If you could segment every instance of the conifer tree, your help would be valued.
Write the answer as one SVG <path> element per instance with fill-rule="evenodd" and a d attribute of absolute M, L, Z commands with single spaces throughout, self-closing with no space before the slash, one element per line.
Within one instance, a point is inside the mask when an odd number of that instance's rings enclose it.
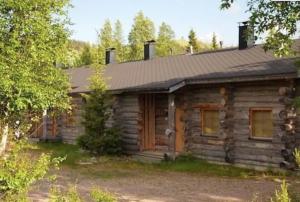
<path fill-rule="evenodd" d="M 120 135 L 116 129 L 112 127 L 108 128 L 106 124 L 111 115 L 111 111 L 112 101 L 110 96 L 107 92 L 107 86 L 104 80 L 102 67 L 96 71 L 94 75 L 90 78 L 91 82 L 90 88 L 91 92 L 90 94 L 85 94 L 83 95 L 86 101 L 84 106 L 83 121 L 82 123 L 85 128 L 85 133 L 78 138 L 78 142 L 79 146 L 86 150 L 90 151 L 91 153 L 100 155 L 103 154 L 120 154 L 121 150 L 121 139 Z"/>
<path fill-rule="evenodd" d="M 212 39 L 211 48 L 214 50 L 218 49 L 217 38 L 215 33 L 213 33 Z"/>
<path fill-rule="evenodd" d="M 188 40 L 189 38 L 189 46 L 190 46 L 192 47 L 194 52 L 199 52 L 200 49 L 197 37 L 195 32 L 192 28 L 189 33 Z"/>

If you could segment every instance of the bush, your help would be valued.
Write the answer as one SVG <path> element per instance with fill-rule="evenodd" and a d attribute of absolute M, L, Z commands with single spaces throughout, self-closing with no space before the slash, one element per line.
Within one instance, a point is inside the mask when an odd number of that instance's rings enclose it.
<path fill-rule="evenodd" d="M 69 186 L 69 189 L 66 191 L 65 192 L 61 190 L 62 189 L 57 186 L 52 186 L 50 193 L 49 202 L 82 202 L 86 201 L 81 198 L 76 186 Z M 90 196 L 93 202 L 116 202 L 117 200 L 113 195 L 108 192 L 105 192 L 100 189 L 97 189 L 95 188 L 90 191 Z"/>
<path fill-rule="evenodd" d="M 116 202 L 117 200 L 113 195 L 107 192 L 105 192 L 99 189 L 93 189 L 90 194 L 92 199 L 96 202 Z"/>
<path fill-rule="evenodd" d="M 86 101 L 84 108 L 83 121 L 83 125 L 85 128 L 85 134 L 78 139 L 78 145 L 84 149 L 89 151 L 95 154 L 109 154 L 111 155 L 116 154 L 120 154 L 121 150 L 121 138 L 119 133 L 117 129 L 113 128 L 108 128 L 106 125 L 111 115 L 111 111 L 112 103 L 111 97 L 106 91 L 106 85 L 102 76 L 102 71 L 98 71 L 95 76 L 91 78 L 91 87 L 90 85 L 91 93 L 89 94 L 85 94 L 83 95 Z"/>
<path fill-rule="evenodd" d="M 299 168 L 300 166 L 300 151 L 297 149 L 295 149 L 294 154 L 295 160 L 298 166 Z"/>
<path fill-rule="evenodd" d="M 275 202 L 291 202 L 291 200 L 289 196 L 288 189 L 288 187 L 285 181 L 283 181 L 283 183 L 281 185 L 281 190 L 277 191 L 279 190 L 276 190 L 275 195 L 275 199 L 270 201 Z"/>
<path fill-rule="evenodd" d="M 8 153 L 6 158 L 0 159 L 0 197 L 1 201 L 6 201 L 10 202 L 17 201 L 27 201 L 27 194 L 30 187 L 33 184 L 37 181 L 43 179 L 49 170 L 52 165 L 57 168 L 59 163 L 64 159 L 58 158 L 51 159 L 51 155 L 42 154 L 38 156 L 33 157 L 32 154 L 27 151 L 28 146 L 25 142 L 21 141 L 15 145 L 10 153 Z"/>
<path fill-rule="evenodd" d="M 76 186 L 70 186 L 67 192 L 65 193 L 60 190 L 57 186 L 53 186 L 50 191 L 50 198 L 49 202 L 82 202 L 82 200 L 79 195 Z"/>
<path fill-rule="evenodd" d="M 118 130 L 113 128 L 110 128 L 105 130 L 105 131 L 102 136 L 100 134 L 96 136 L 92 135 L 84 135 L 79 137 L 77 141 L 77 144 L 82 148 L 91 152 L 92 153 L 99 155 L 100 154 L 114 155 L 118 155 L 122 153 L 121 144 L 121 138 Z"/>

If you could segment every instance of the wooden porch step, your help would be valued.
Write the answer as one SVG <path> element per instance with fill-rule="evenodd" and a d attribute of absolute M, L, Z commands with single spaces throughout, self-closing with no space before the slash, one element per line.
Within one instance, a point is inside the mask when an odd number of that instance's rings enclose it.
<path fill-rule="evenodd" d="M 166 153 L 165 152 L 151 151 L 142 151 L 144 152 L 140 152 L 133 155 L 132 156 L 133 159 L 141 162 L 148 163 L 158 163 L 164 160 L 164 157 Z"/>

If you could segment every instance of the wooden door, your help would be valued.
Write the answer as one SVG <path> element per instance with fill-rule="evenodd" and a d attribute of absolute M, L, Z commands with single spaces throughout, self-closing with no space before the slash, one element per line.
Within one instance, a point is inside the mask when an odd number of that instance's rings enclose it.
<path fill-rule="evenodd" d="M 141 99 L 142 111 L 142 119 L 143 119 L 142 123 L 142 127 L 143 127 L 141 135 L 142 145 L 141 149 L 144 150 L 155 150 L 155 95 L 151 94 L 145 94 L 147 95 L 143 95 Z"/>
<path fill-rule="evenodd" d="M 176 152 L 182 152 L 184 149 L 184 124 L 182 120 L 182 119 L 184 112 L 181 108 L 176 108 L 176 127 L 176 135 L 175 140 L 176 140 L 175 144 Z"/>

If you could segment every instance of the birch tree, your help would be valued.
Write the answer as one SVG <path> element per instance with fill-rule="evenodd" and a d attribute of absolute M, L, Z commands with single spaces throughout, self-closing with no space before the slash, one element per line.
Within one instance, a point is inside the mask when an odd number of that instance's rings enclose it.
<path fill-rule="evenodd" d="M 69 5 L 69 0 L 0 0 L 0 73 L 1 77 L 0 82 L 0 125 L 2 126 L 0 150 L 0 156 L 5 150 L 10 132 L 26 122 L 30 122 L 32 118 L 40 114 L 45 110 L 52 109 L 63 110 L 69 107 L 68 97 L 69 83 L 67 77 L 60 69 L 54 65 L 64 61 L 69 33 L 68 29 L 66 28 L 69 23 L 67 16 L 67 9 Z"/>

